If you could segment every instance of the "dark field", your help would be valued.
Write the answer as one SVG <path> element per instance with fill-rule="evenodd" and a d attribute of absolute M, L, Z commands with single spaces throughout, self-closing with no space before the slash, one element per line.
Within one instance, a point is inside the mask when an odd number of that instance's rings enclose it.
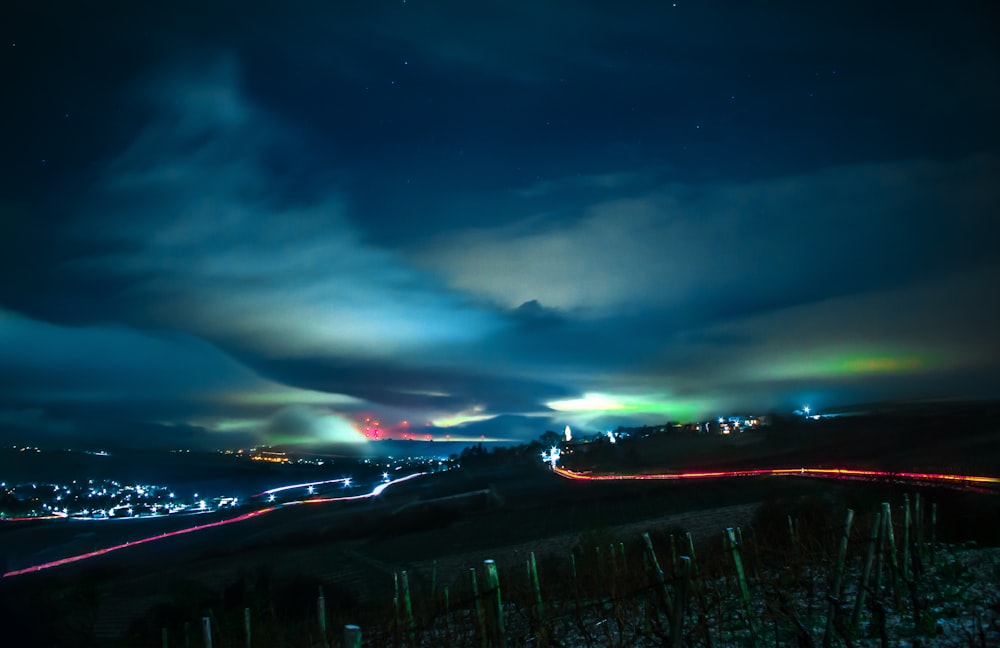
<path fill-rule="evenodd" d="M 543 567 L 596 540 L 634 542 L 648 529 L 661 544 L 670 532 L 691 531 L 701 556 L 719 554 L 723 529 L 740 524 L 748 534 L 781 534 L 774 527 L 787 513 L 802 516 L 817 537 L 836 538 L 837 516 L 847 507 L 866 514 L 886 501 L 899 502 L 905 493 L 937 504 L 936 537 L 941 542 L 1000 546 L 1000 498 L 993 494 L 908 485 L 774 477 L 675 482 L 580 483 L 563 480 L 536 462 L 510 456 L 469 463 L 462 469 L 431 475 L 392 487 L 376 500 L 295 506 L 244 522 L 143 545 L 40 573 L 0 581 L 5 628 L 16 628 L 24 645 L 136 645 L 158 640 L 160 627 L 179 628 L 184 619 L 195 623 L 208 613 L 229 619 L 246 608 L 264 609 L 292 632 L 314 619 L 317 587 L 323 584 L 331 628 L 347 622 L 382 628 L 391 612 L 394 574 L 408 569 L 414 587 L 423 591 L 453 583 L 485 558 L 495 558 L 502 570 L 518 566 L 534 550 Z M 839 419 L 834 426 L 799 429 L 776 426 L 770 436 L 670 441 L 657 438 L 606 448 L 594 445 L 591 466 L 675 466 L 689 468 L 795 465 L 849 465 L 984 473 L 995 456 L 996 435 L 981 431 L 944 437 L 921 454 L 917 442 L 926 443 L 935 418 L 923 418 L 916 428 L 910 419 L 871 442 L 871 421 L 855 420 L 852 434 L 843 432 L 853 419 Z M 87 549 L 158 532 L 186 520 L 128 520 L 122 526 L 68 521 L 3 527 L 3 547 L 11 554 L 49 545 Z M 708 457 L 705 447 L 714 441 L 718 457 Z M 580 452 L 572 461 L 586 464 L 589 454 Z M 877 459 L 851 459 L 869 454 Z M 816 459 L 829 452 L 827 463 Z"/>

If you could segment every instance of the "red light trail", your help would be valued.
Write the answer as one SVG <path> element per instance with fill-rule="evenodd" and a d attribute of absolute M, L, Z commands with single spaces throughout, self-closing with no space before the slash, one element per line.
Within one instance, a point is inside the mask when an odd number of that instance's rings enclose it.
<path fill-rule="evenodd" d="M 564 468 L 555 467 L 554 472 L 567 479 L 582 481 L 664 480 L 710 479 L 715 478 L 764 476 L 801 476 L 821 478 L 870 479 L 900 479 L 910 481 L 939 482 L 950 484 L 970 486 L 988 484 L 1000 484 L 1000 478 L 987 476 L 956 475 L 933 473 L 899 472 L 842 468 L 805 468 L 749 469 L 745 470 L 671 473 L 607 474 L 596 474 L 572 471 Z"/>
<path fill-rule="evenodd" d="M 277 507 L 269 507 L 254 511 L 229 519 L 199 525 L 123 543 L 94 551 L 65 558 L 18 570 L 11 571 L 3 574 L 4 578 L 22 574 L 35 572 L 45 569 L 59 566 L 98 556 L 122 549 L 132 547 L 167 538 L 250 519 L 271 511 Z"/>
<path fill-rule="evenodd" d="M 333 498 L 316 498 L 305 500 L 289 502 L 256 510 L 228 519 L 194 526 L 122 543 L 86 553 L 68 557 L 29 567 L 4 573 L 3 578 L 36 572 L 107 554 L 116 551 L 168 538 L 251 519 L 283 507 L 306 503 L 321 503 L 358 500 L 376 497 L 388 487 L 427 474 L 425 473 L 417 473 L 391 481 L 379 484 L 370 492 L 365 494 Z"/>

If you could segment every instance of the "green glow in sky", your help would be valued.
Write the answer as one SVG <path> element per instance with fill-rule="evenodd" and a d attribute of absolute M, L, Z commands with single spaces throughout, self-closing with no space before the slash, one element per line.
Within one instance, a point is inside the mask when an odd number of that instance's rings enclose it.
<path fill-rule="evenodd" d="M 555 411 L 577 414 L 575 418 L 580 419 L 580 415 L 589 415 L 594 417 L 607 414 L 622 414 L 633 415 L 652 414 L 661 415 L 665 418 L 682 421 L 694 420 L 702 416 L 711 408 L 711 404 L 703 400 L 670 398 L 662 395 L 618 395 L 593 392 L 585 394 L 583 398 L 551 401 L 546 404 Z"/>
<path fill-rule="evenodd" d="M 495 417 L 491 414 L 480 414 L 474 413 L 470 414 L 464 413 L 460 413 L 454 415 L 437 418 L 431 421 L 431 424 L 436 427 L 447 428 L 462 425 L 467 423 L 483 421 Z"/>
<path fill-rule="evenodd" d="M 851 352 L 828 352 L 800 355 L 784 362 L 780 362 L 752 373 L 767 378 L 775 379 L 810 378 L 875 375 L 908 374 L 934 368 L 941 364 L 939 360 L 930 354 L 899 351 L 872 352 L 868 351 L 855 351 Z"/>

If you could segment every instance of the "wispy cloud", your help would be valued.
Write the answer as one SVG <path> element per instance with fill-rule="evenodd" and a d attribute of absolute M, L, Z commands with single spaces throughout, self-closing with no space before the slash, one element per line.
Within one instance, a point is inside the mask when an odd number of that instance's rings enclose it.
<path fill-rule="evenodd" d="M 175 73 L 145 89 L 144 96 L 153 118 L 109 168 L 103 192 L 110 208 L 86 223 L 94 238 L 128 241 L 128 251 L 91 262 L 109 274 L 126 274 L 134 280 L 127 298 L 142 301 L 145 318 L 193 333 L 280 353 L 380 356 L 475 340 L 494 325 L 489 314 L 476 310 L 429 279 L 425 272 L 410 268 L 390 250 L 372 246 L 363 237 L 338 194 L 315 187 L 312 199 L 291 198 L 284 193 L 279 168 L 296 166 L 295 142 L 302 136 L 250 102 L 241 91 L 239 66 L 227 59 L 204 71 Z"/>
<path fill-rule="evenodd" d="M 603 200 L 577 206 L 577 217 L 548 221 L 535 218 L 499 228 L 462 231 L 445 237 L 416 255 L 419 263 L 438 272 L 454 288 L 475 293 L 510 307 L 534 300 L 548 307 L 603 315 L 622 308 L 697 309 L 712 317 L 749 308 L 783 306 L 876 287 L 896 285 L 938 270 L 978 263 L 990 253 L 976 231 L 1000 205 L 1000 195 L 991 180 L 1000 172 L 999 160 L 989 157 L 946 163 L 919 161 L 865 164 L 831 168 L 814 173 L 761 181 L 690 185 L 668 184 L 634 198 Z"/>

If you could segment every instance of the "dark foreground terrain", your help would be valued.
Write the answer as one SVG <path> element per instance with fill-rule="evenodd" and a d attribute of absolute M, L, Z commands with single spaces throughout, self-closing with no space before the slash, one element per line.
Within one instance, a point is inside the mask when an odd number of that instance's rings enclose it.
<path fill-rule="evenodd" d="M 292 507 L 244 522 L 136 547 L 52 570 L 0 580 L 0 607 L 7 646 L 163 645 L 202 645 L 202 618 L 210 619 L 215 646 L 245 646 L 244 614 L 250 614 L 255 646 L 323 645 L 316 607 L 321 586 L 327 633 L 336 646 L 344 623 L 359 623 L 372 645 L 477 645 L 491 627 L 479 625 L 475 604 L 489 599 L 472 594 L 468 569 L 476 567 L 484 589 L 483 559 L 496 559 L 506 605 L 508 645 L 659 645 L 671 641 L 674 626 L 690 645 L 783 645 L 821 645 L 826 619 L 834 619 L 833 645 L 893 645 L 993 645 L 1000 609 L 995 609 L 1000 557 L 981 547 L 1000 546 L 1000 495 L 919 485 L 768 477 L 679 482 L 578 483 L 559 478 L 530 457 L 510 453 L 401 484 L 373 500 Z M 702 457 L 705 440 L 692 440 L 688 458 L 660 438 L 611 449 L 595 446 L 592 467 L 611 468 L 616 462 L 664 466 L 744 465 L 783 456 L 790 465 L 832 448 L 843 427 L 809 428 L 812 437 L 794 437 L 795 429 L 780 427 L 772 433 L 796 440 L 778 448 L 773 440 L 726 440 L 724 461 Z M 870 534 L 883 501 L 891 503 L 898 563 L 907 542 L 909 571 L 892 570 L 883 532 L 879 587 L 870 579 L 856 629 L 850 625 Z M 941 451 L 937 442 L 919 459 L 920 469 L 983 468 L 998 440 L 981 428 L 954 443 L 976 452 Z M 847 509 L 855 511 L 837 611 L 829 615 L 830 589 Z M 743 600 L 733 564 L 732 547 L 723 542 L 726 527 L 739 528 L 749 599 Z M 869 421 L 834 461 L 844 462 L 865 454 Z M 43 539 L 54 527 L 0 529 L 20 544 Z M 703 576 L 686 581 L 679 556 L 693 553 Z M 646 532 L 666 579 L 659 586 L 642 533 Z M 900 424 L 897 436 L 873 444 L 882 452 L 900 444 L 907 427 Z M 403 571 L 412 597 L 412 620 L 407 615 L 400 587 Z M 681 619 L 671 619 L 670 599 L 689 601 Z M 527 571 L 533 551 L 539 576 L 537 596 Z M 924 418 L 913 438 L 928 437 L 933 422 Z M 918 546 L 915 505 L 918 493 L 922 501 Z M 905 501 L 911 505 L 911 526 L 904 525 Z M 905 446 L 916 458 L 919 447 Z"/>

